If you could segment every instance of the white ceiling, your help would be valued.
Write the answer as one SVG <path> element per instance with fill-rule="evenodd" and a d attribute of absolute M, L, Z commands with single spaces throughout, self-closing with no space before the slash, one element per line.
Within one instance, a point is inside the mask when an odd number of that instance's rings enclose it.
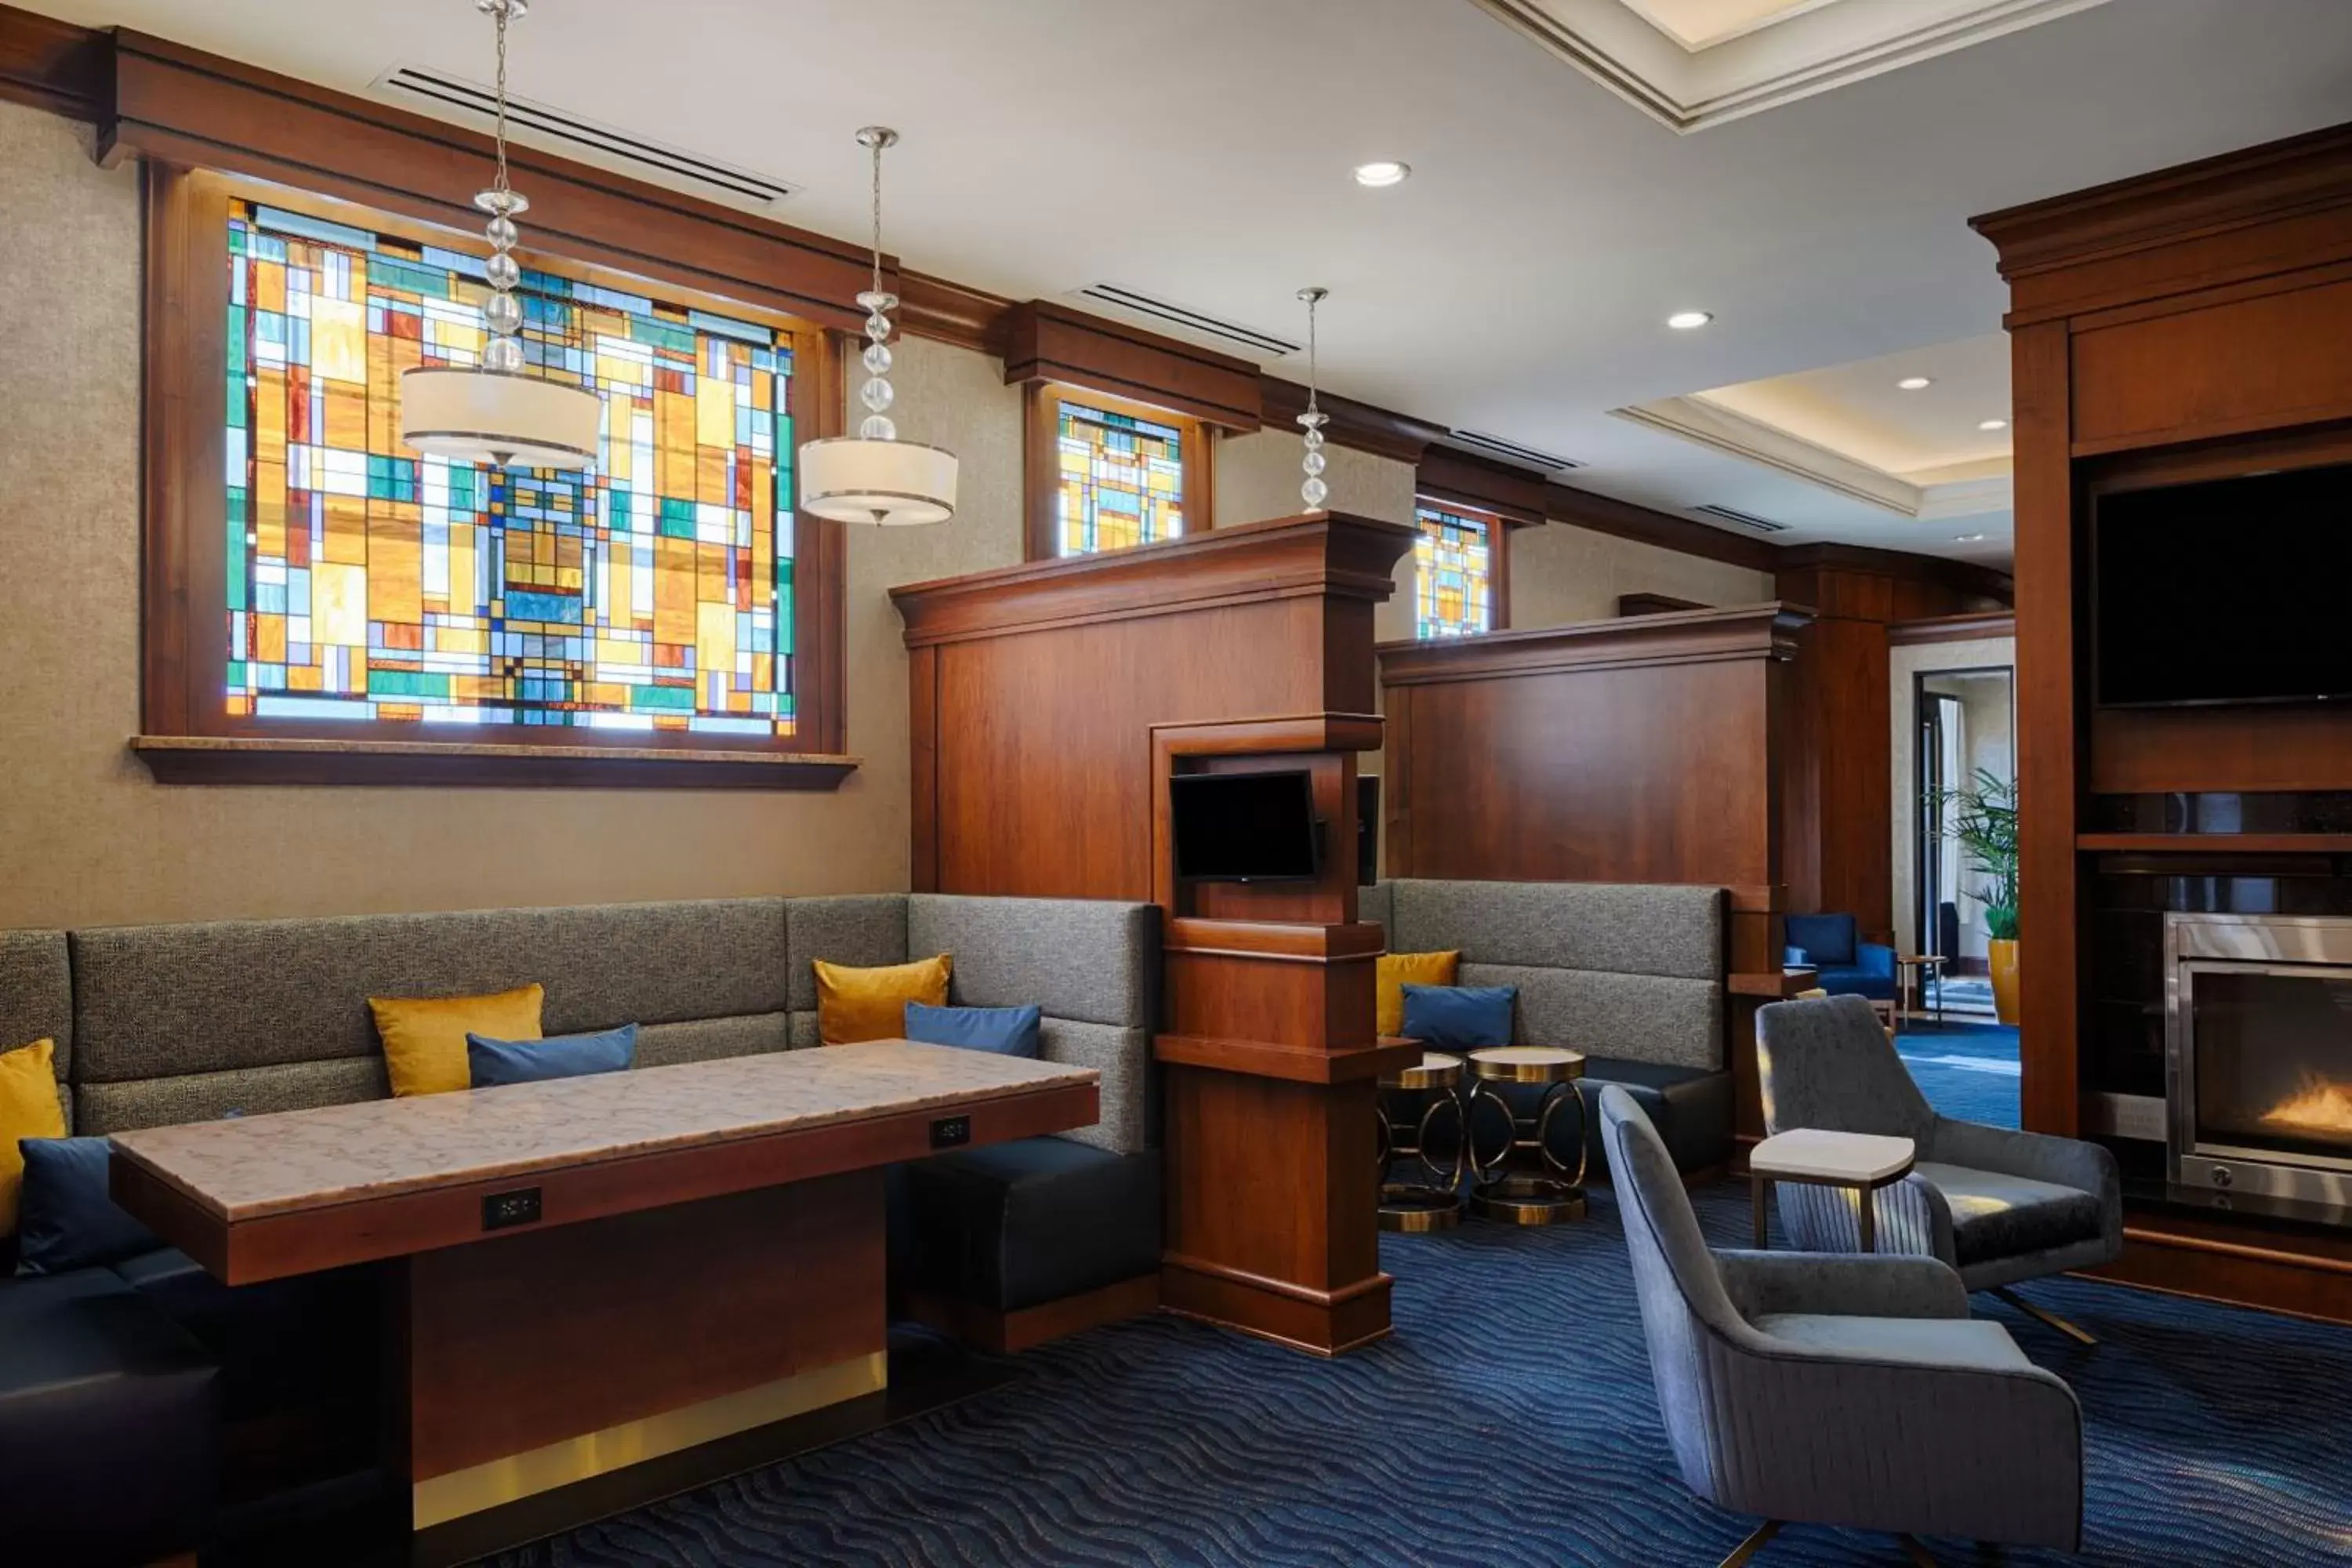
<path fill-rule="evenodd" d="M 2007 534 L 1963 547 L 1947 524 L 1906 518 L 1608 415 L 1612 408 L 1997 332 L 2005 299 L 1990 248 L 1965 227 L 1970 215 L 2352 119 L 2352 0 L 2118 0 L 1686 137 L 1664 128 L 1466 0 L 1034 0 L 981 8 L 966 1 L 542 0 L 512 36 L 517 93 L 800 185 L 781 216 L 829 234 L 862 235 L 866 171 L 853 130 L 880 121 L 905 133 L 888 165 L 888 243 L 910 266 L 1013 297 L 1053 296 L 1103 279 L 1294 336 L 1302 283 L 1328 285 L 1320 324 L 1326 385 L 1445 424 L 1487 430 L 1585 461 L 1577 483 L 1667 510 L 1714 501 L 1791 524 L 1780 542 L 1832 539 L 2000 561 Z M 485 79 L 489 28 L 467 0 L 35 0 L 44 9 L 91 25 L 125 24 L 356 93 L 397 62 Z M 1391 190 L 1359 189 L 1348 169 L 1372 157 L 1409 161 L 1414 177 Z M 1672 333 L 1662 319 L 1688 307 L 1716 312 L 1706 330 Z"/>
<path fill-rule="evenodd" d="M 2005 333 L 1993 334 L 1705 391 L 1703 398 L 1886 472 L 1919 482 L 1932 482 L 1943 470 L 2007 461 L 2012 449 L 2009 430 L 1982 431 L 1982 422 L 2010 416 L 2010 348 Z M 1902 381 L 1927 379 L 1926 386 L 1906 391 Z"/>

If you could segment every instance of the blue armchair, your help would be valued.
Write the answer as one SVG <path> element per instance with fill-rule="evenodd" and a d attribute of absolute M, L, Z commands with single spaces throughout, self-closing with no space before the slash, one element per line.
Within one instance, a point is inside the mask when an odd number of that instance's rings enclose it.
<path fill-rule="evenodd" d="M 1768 1132 L 1803 1127 L 1911 1138 L 1917 1163 L 1901 1182 L 1877 1190 L 1873 1211 L 1878 1251 L 1927 1254 L 1954 1268 L 1969 1291 L 1986 1290 L 2084 1344 L 2095 1342 L 2087 1331 L 2017 1296 L 2010 1288 L 2021 1281 L 2112 1262 L 2123 1247 L 2120 1184 L 2116 1157 L 2097 1143 L 1948 1119 L 1934 1111 L 1864 1003 L 1849 996 L 1771 1004 L 1759 1013 L 1759 1071 Z M 1816 1253 L 1858 1250 L 1857 1204 L 1849 1192 L 1782 1183 L 1776 1189 L 1782 1222 L 1798 1247 Z"/>
<path fill-rule="evenodd" d="M 1856 918 L 1849 913 L 1790 915 L 1785 920 L 1786 949 L 1783 962 L 1793 966 L 1810 966 L 1816 970 L 1820 988 L 1834 995 L 1852 994 L 1888 1003 L 1896 1000 L 1895 952 L 1893 947 L 1858 941 Z"/>
<path fill-rule="evenodd" d="M 1601 1114 L 1662 1420 L 1685 1483 L 1717 1507 L 1765 1519 L 1721 1565 L 1743 1564 L 1787 1520 L 1905 1534 L 1914 1562 L 1934 1563 L 1910 1533 L 1974 1537 L 1980 1541 L 2079 1549 L 2084 1482 L 2081 1408 L 2064 1382 L 2029 1362 L 2000 1324 L 1971 1320 L 1960 1279 L 1936 1258 L 1711 1251 L 1664 1145 L 1632 1098 L 1613 1086 L 1601 1091 Z"/>

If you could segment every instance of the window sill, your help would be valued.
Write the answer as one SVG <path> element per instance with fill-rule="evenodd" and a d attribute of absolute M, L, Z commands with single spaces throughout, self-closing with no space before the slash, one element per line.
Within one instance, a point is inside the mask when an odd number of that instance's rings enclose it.
<path fill-rule="evenodd" d="M 138 736 L 128 743 L 161 784 L 389 785 L 721 789 L 833 791 L 857 767 L 860 760 L 850 756 L 743 750 L 531 745 L 274 737 Z"/>

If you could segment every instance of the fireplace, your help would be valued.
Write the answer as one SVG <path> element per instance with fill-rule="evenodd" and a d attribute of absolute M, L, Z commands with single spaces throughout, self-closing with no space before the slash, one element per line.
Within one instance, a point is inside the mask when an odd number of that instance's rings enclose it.
<path fill-rule="evenodd" d="M 2352 1223 L 2352 918 L 2172 913 L 2165 921 L 2168 1143 L 2171 1181 L 2200 1190 L 2242 1194 L 2327 1206 L 2341 1223 Z"/>

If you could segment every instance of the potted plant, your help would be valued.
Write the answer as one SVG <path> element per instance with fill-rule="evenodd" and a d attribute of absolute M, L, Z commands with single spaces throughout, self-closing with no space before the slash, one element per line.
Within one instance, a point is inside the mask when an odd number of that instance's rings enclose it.
<path fill-rule="evenodd" d="M 1972 785 L 1948 794 L 1931 790 L 1931 802 L 1973 870 L 1984 877 L 1977 889 L 1989 937 L 1989 965 L 1997 1016 L 2003 1025 L 2014 1025 L 2018 1018 L 2018 816 L 2016 782 L 1979 768 Z"/>

